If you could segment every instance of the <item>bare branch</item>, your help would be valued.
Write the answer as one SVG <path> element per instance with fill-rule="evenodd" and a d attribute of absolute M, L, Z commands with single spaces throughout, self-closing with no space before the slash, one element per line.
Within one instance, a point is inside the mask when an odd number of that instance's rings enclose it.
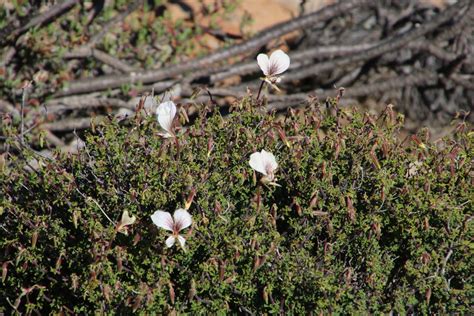
<path fill-rule="evenodd" d="M 291 80 L 297 80 L 314 76 L 321 72 L 340 67 L 343 67 L 352 64 L 356 64 L 381 55 L 385 53 L 391 52 L 409 44 L 412 41 L 424 35 L 450 19 L 454 16 L 470 2 L 467 0 L 463 0 L 450 7 L 445 11 L 436 16 L 432 21 L 424 24 L 404 34 L 389 37 L 382 41 L 375 47 L 369 49 L 358 54 L 350 56 L 345 58 L 341 58 L 317 64 L 313 66 L 288 75 L 287 78 Z"/>
<path fill-rule="evenodd" d="M 72 82 L 55 96 L 61 96 L 85 93 L 119 87 L 125 84 L 144 83 L 148 83 L 155 82 L 182 74 L 186 72 L 201 69 L 210 65 L 216 62 L 221 62 L 231 57 L 241 54 L 247 54 L 274 39 L 301 28 L 306 28 L 314 24 L 323 22 L 329 19 L 349 11 L 354 8 L 372 3 L 374 3 L 374 0 L 348 0 L 326 7 L 319 11 L 282 23 L 263 31 L 251 39 L 242 43 L 236 45 L 216 52 L 205 57 L 187 62 L 182 64 L 170 66 L 159 70 L 149 71 L 139 71 L 130 73 L 119 77 L 115 76 L 104 76 L 97 78 L 75 81 Z"/>
<path fill-rule="evenodd" d="M 76 50 L 66 53 L 63 57 L 68 59 L 77 58 L 84 58 L 93 57 L 105 64 L 106 64 L 120 71 L 125 73 L 134 71 L 134 68 L 117 58 L 114 57 L 100 50 L 92 48 L 87 47 L 83 47 Z"/>
<path fill-rule="evenodd" d="M 79 97 L 75 96 L 71 97 L 49 100 L 45 105 L 49 113 L 52 113 L 65 110 L 77 110 L 94 108 L 101 107 L 106 107 L 127 108 L 132 110 L 136 109 L 130 105 L 126 102 L 120 99 L 112 98 L 106 98 L 100 97 L 96 98 L 92 97 Z"/>
<path fill-rule="evenodd" d="M 96 117 L 92 118 L 86 117 L 88 118 L 67 119 L 60 121 L 50 123 L 42 124 L 40 128 L 49 130 L 53 132 L 61 132 L 77 130 L 85 129 L 90 128 L 91 121 L 98 122 L 105 120 L 105 117 L 101 116 Z"/>
<path fill-rule="evenodd" d="M 376 44 L 364 43 L 365 44 L 351 45 L 337 45 L 316 47 L 294 52 L 290 55 L 292 62 L 292 68 L 298 68 L 298 66 L 295 67 L 294 62 L 299 62 L 316 58 L 324 58 L 328 59 L 340 56 L 345 56 L 365 51 L 368 49 L 375 47 Z M 210 82 L 213 83 L 235 75 L 247 75 L 261 71 L 255 61 L 251 61 L 237 65 L 227 66 L 225 70 L 210 76 Z M 306 65 L 304 62 L 302 66 Z"/>

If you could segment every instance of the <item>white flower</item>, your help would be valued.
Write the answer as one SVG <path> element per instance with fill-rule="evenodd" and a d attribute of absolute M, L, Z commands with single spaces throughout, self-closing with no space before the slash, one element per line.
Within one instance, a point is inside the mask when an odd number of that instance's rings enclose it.
<path fill-rule="evenodd" d="M 249 163 L 252 168 L 256 171 L 261 173 L 265 176 L 263 180 L 267 180 L 270 182 L 274 180 L 274 172 L 278 167 L 275 157 L 272 153 L 263 150 L 260 152 L 256 152 L 251 154 Z"/>
<path fill-rule="evenodd" d="M 272 85 L 281 81 L 281 77 L 277 76 L 284 72 L 289 68 L 290 64 L 290 58 L 286 53 L 281 50 L 276 50 L 271 54 L 270 58 L 265 54 L 259 54 L 257 57 L 257 61 L 259 66 L 263 72 L 265 76 L 265 81 Z"/>
<path fill-rule="evenodd" d="M 170 213 L 159 210 L 154 213 L 151 217 L 154 224 L 159 227 L 172 232 L 172 235 L 166 239 L 166 247 L 172 247 L 177 239 L 183 249 L 185 245 L 185 238 L 179 234 L 180 231 L 188 227 L 192 224 L 192 218 L 190 214 L 184 209 L 179 209 L 174 212 L 173 218 Z"/>
<path fill-rule="evenodd" d="M 176 114 L 176 105 L 171 101 L 167 101 L 162 103 L 158 106 L 158 107 L 156 111 L 158 121 L 165 133 L 160 133 L 160 135 L 167 138 L 169 137 L 173 137 L 174 135 L 172 128 L 173 121 Z"/>
<path fill-rule="evenodd" d="M 128 212 L 129 211 L 124 211 L 122 215 L 121 219 L 117 226 L 117 231 L 122 233 L 126 235 L 128 235 L 128 228 L 127 226 L 131 225 L 136 221 L 136 217 L 134 216 L 130 216 Z"/>

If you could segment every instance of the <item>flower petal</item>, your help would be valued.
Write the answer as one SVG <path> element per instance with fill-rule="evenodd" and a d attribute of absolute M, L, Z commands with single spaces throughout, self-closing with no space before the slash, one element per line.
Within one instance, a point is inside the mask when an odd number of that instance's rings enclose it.
<path fill-rule="evenodd" d="M 125 210 L 122 215 L 121 219 L 119 222 L 116 227 L 117 231 L 126 235 L 128 235 L 127 227 L 128 225 L 132 225 L 136 220 L 136 217 L 134 216 L 130 217 L 128 212 L 129 211 Z"/>
<path fill-rule="evenodd" d="M 261 173 L 265 175 L 267 174 L 266 171 L 264 162 L 263 162 L 261 153 L 257 152 L 256 152 L 252 154 L 251 153 L 249 163 L 252 168 L 256 171 Z"/>
<path fill-rule="evenodd" d="M 173 236 L 171 236 L 167 238 L 165 242 L 167 247 L 170 248 L 174 245 L 175 241 L 175 237 Z"/>
<path fill-rule="evenodd" d="M 158 104 L 158 103 L 154 97 L 150 96 L 147 96 L 143 105 L 143 108 L 150 113 L 154 111 L 152 110 L 155 110 Z M 140 98 L 137 99 L 140 100 Z"/>
<path fill-rule="evenodd" d="M 276 50 L 271 54 L 269 62 L 269 66 L 271 70 L 272 70 L 270 75 L 277 75 L 282 73 L 288 69 L 290 65 L 290 59 L 288 55 L 284 52 L 281 50 Z"/>
<path fill-rule="evenodd" d="M 131 225 L 132 224 L 136 221 L 136 217 L 134 216 L 130 216 L 127 210 L 125 210 L 122 215 L 121 220 L 120 222 L 121 226 Z"/>
<path fill-rule="evenodd" d="M 178 230 L 179 231 L 180 231 L 188 227 L 192 224 L 192 216 L 184 209 L 180 209 L 176 210 L 173 216 L 174 217 L 174 221 Z"/>
<path fill-rule="evenodd" d="M 158 107 L 156 111 L 158 121 L 161 127 L 170 134 L 172 134 L 172 125 L 174 118 L 176 114 L 176 105 L 171 101 L 167 101 L 162 103 L 158 106 Z"/>
<path fill-rule="evenodd" d="M 155 225 L 161 228 L 171 231 L 173 231 L 174 222 L 172 218 L 170 213 L 159 210 L 158 209 L 151 217 L 152 220 Z"/>
<path fill-rule="evenodd" d="M 185 240 L 186 242 L 185 238 L 180 235 L 177 236 L 178 241 L 180 244 L 183 249 L 185 246 Z"/>
<path fill-rule="evenodd" d="M 276 170 L 278 168 L 278 164 L 274 155 L 270 152 L 268 152 L 262 149 L 261 153 L 262 161 L 264 162 L 264 166 L 267 167 L 269 164 L 272 171 Z"/>
<path fill-rule="evenodd" d="M 267 55 L 265 54 L 259 54 L 257 57 L 257 61 L 259 66 L 263 72 L 266 77 L 268 75 L 269 67 L 269 59 Z"/>
<path fill-rule="evenodd" d="M 165 138 L 170 138 L 174 136 L 168 132 L 166 132 L 160 133 L 162 132 L 159 133 L 157 134 Z"/>

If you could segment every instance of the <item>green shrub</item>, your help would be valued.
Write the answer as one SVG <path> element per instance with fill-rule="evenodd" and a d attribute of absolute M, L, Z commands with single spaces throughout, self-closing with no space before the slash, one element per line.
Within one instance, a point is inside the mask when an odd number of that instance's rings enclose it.
<path fill-rule="evenodd" d="M 124 123 L 111 119 L 94 127 L 87 137 L 85 147 L 76 155 L 55 154 L 54 160 L 41 159 L 27 149 L 14 156 L 9 155 L 1 168 L 2 204 L 0 211 L 1 260 L 3 271 L 0 289 L 0 312 L 42 312 L 128 314 L 132 312 L 155 313 L 275 313 L 301 314 L 327 312 L 336 314 L 399 313 L 468 313 L 472 300 L 472 260 L 473 135 L 462 122 L 451 140 L 430 144 L 425 134 L 402 140 L 399 134 L 402 118 L 394 118 L 390 107 L 377 118 L 344 109 L 336 117 L 317 105 L 305 110 L 290 110 L 285 117 L 263 114 L 244 99 L 226 116 L 203 107 L 188 127 L 183 127 L 176 138 L 163 139 L 154 116 L 134 118 Z M 186 232 L 186 251 L 176 246 L 166 249 L 167 232 L 153 225 L 150 216 L 159 209 L 171 212 L 192 201 L 189 211 L 195 223 Z M 250 154 L 261 149 L 273 152 L 279 164 L 276 176 L 277 186 L 263 184 L 248 164 Z M 106 216 L 117 224 L 125 210 L 138 219 L 128 227 L 128 235 L 118 232 Z M 39 160 L 39 167 L 32 171 L 31 158 Z M 4 124 L 4 134 L 12 133 L 12 125 Z"/>

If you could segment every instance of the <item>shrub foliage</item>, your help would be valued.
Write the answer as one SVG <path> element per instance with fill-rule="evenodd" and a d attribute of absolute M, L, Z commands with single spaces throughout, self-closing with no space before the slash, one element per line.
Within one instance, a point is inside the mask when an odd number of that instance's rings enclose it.
<path fill-rule="evenodd" d="M 176 138 L 162 139 L 155 117 L 140 114 L 124 122 L 111 119 L 94 126 L 79 154 L 58 154 L 51 160 L 41 158 L 28 148 L 7 157 L 1 168 L 2 203 L 0 210 L 0 235 L 2 275 L 0 290 L 0 311 L 86 313 L 205 313 L 232 312 L 258 314 L 327 312 L 364 314 L 394 311 L 398 313 L 468 312 L 472 291 L 472 259 L 473 135 L 461 121 L 452 139 L 431 144 L 424 133 L 403 140 L 399 134 L 403 119 L 388 108 L 378 118 L 347 109 L 337 110 L 335 99 L 327 109 L 316 104 L 305 110 L 291 110 L 284 116 L 263 114 L 245 98 L 227 116 L 204 105 L 191 123 L 184 125 L 186 116 L 180 115 L 182 126 Z M 166 248 L 167 232 L 154 226 L 150 217 L 156 209 L 171 212 L 188 204 L 193 220 L 192 228 L 185 231 L 186 251 L 177 246 Z M 261 149 L 274 153 L 279 164 L 276 174 L 277 186 L 263 184 L 248 164 L 250 154 Z M 116 231 L 116 226 L 125 210 L 138 219 L 128 227 L 128 235 Z M 7 122 L 3 127 L 4 135 L 12 134 L 15 127 Z M 32 166 L 32 158 L 38 162 L 38 167 Z"/>

